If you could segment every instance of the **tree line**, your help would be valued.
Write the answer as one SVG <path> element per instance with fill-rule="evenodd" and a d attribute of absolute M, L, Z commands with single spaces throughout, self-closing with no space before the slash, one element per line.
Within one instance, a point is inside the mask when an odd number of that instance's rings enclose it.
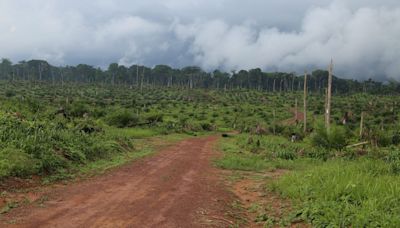
<path fill-rule="evenodd" d="M 54 66 L 43 60 L 37 60 L 21 61 L 15 64 L 7 59 L 2 59 L 0 65 L 0 79 L 14 81 L 20 80 L 34 82 L 49 82 L 54 84 L 75 83 L 91 83 L 109 85 L 120 85 L 140 87 L 175 87 L 193 89 L 198 88 L 228 90 L 239 89 L 252 89 L 261 91 L 274 92 L 303 91 L 304 82 L 304 75 L 296 75 L 295 73 L 279 72 L 264 72 L 259 68 L 248 70 L 225 72 L 218 70 L 211 72 L 207 72 L 196 66 L 188 66 L 181 69 L 173 68 L 167 65 L 157 65 L 151 68 L 146 66 L 137 65 L 133 65 L 129 67 L 112 62 L 106 70 L 85 64 L 81 64 L 74 66 Z M 334 76 L 332 89 L 333 93 L 346 93 L 363 92 L 385 94 L 400 93 L 400 84 L 393 81 L 388 83 L 384 83 L 372 80 L 360 81 L 348 79 L 344 79 Z M 322 70 L 315 70 L 307 76 L 308 91 L 323 94 L 327 86 L 328 78 L 328 71 Z"/>

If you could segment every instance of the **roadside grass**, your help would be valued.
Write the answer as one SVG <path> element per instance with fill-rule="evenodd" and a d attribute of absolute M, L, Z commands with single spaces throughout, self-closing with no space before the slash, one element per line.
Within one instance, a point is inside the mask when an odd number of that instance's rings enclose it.
<path fill-rule="evenodd" d="M 59 169 L 56 173 L 45 176 L 41 179 L 41 184 L 48 185 L 59 182 L 66 182 L 75 181 L 81 179 L 89 178 L 94 176 L 103 174 L 108 171 L 121 166 L 142 158 L 153 155 L 159 150 L 163 148 L 190 137 L 190 135 L 184 134 L 171 134 L 167 135 L 160 135 L 142 138 L 133 139 L 133 147 L 123 147 L 123 149 L 114 153 L 110 153 L 107 157 L 87 162 L 83 164 L 76 164 L 66 169 Z M 22 205 L 32 203 L 23 199 L 23 200 L 6 196 L 7 191 L 4 191 L 1 197 L 4 199 L 9 198 L 9 202 L 4 205 L 0 208 L 0 215 L 5 214 L 14 209 Z M 37 202 L 39 206 L 43 206 L 43 202 L 47 200 L 45 195 Z M 19 189 L 11 189 L 11 191 L 22 191 Z M 23 190 L 28 192 L 32 190 L 27 189 Z M 117 135 L 123 135 L 120 131 Z M 118 132 L 116 131 L 112 133 Z"/>
<path fill-rule="evenodd" d="M 316 227 L 400 227 L 400 176 L 393 169 L 393 164 L 383 159 L 375 159 L 370 156 L 352 158 L 348 157 L 332 157 L 328 159 L 313 157 L 307 157 L 307 152 L 299 156 L 299 148 L 304 148 L 318 154 L 318 148 L 313 148 L 305 143 L 292 143 L 283 137 L 267 136 L 260 137 L 243 134 L 221 139 L 219 146 L 224 155 L 214 162 L 219 167 L 224 169 L 263 172 L 273 171 L 277 169 L 291 170 L 277 179 L 269 180 L 265 186 L 266 190 L 280 194 L 282 198 L 290 199 L 293 205 L 293 210 L 281 219 L 295 222 L 304 221 Z M 257 144 L 262 146 L 254 146 L 254 140 L 260 140 Z M 283 154 L 293 154 L 297 156 L 282 156 Z"/>
<path fill-rule="evenodd" d="M 53 182 L 73 179 L 77 177 L 84 178 L 102 174 L 111 169 L 121 166 L 125 164 L 154 154 L 161 148 L 190 137 L 190 135 L 182 134 L 175 134 L 151 136 L 144 137 L 142 133 L 143 138 L 134 139 L 132 148 L 125 148 L 121 153 L 112 153 L 106 158 L 96 160 L 74 166 L 69 170 L 61 170 L 54 174 L 43 178 L 43 184 L 49 184 Z M 114 136 L 122 136 L 126 129 L 116 129 L 111 134 Z M 121 130 L 121 132 L 117 131 Z"/>
<path fill-rule="evenodd" d="M 136 138 L 134 139 L 141 138 L 146 138 L 159 135 L 162 133 L 161 130 L 156 129 L 152 128 L 122 128 L 110 127 L 106 127 L 106 131 L 110 136 L 117 137 L 121 137 Z"/>
<path fill-rule="evenodd" d="M 289 151 L 286 149 L 289 144 L 288 140 L 282 137 L 269 136 L 267 137 L 260 137 L 260 146 L 256 148 L 247 142 L 250 136 L 247 134 L 243 134 L 239 135 L 233 136 L 229 138 L 224 138 L 220 140 L 218 147 L 219 150 L 223 152 L 223 156 L 213 162 L 215 165 L 223 169 L 260 172 L 265 171 L 274 171 L 275 169 L 300 170 L 304 169 L 311 165 L 320 161 L 312 159 L 306 158 L 292 159 L 291 156 L 286 156 L 286 154 L 295 154 L 296 152 L 289 149 Z M 263 148 L 267 148 L 268 150 L 262 152 Z M 286 150 L 281 149 L 282 145 Z M 284 158 L 280 158 L 281 155 Z"/>
<path fill-rule="evenodd" d="M 388 165 L 382 161 L 367 159 L 358 159 L 353 161 L 341 160 L 330 160 L 315 166 L 310 166 L 304 170 L 298 170 L 282 177 L 270 186 L 271 190 L 278 192 L 283 196 L 291 199 L 297 203 L 297 210 L 292 219 L 302 219 L 318 227 L 400 227 L 400 177 L 395 175 L 391 174 Z"/>
<path fill-rule="evenodd" d="M 233 170 L 252 171 L 261 171 L 267 169 L 269 165 L 267 161 L 259 157 L 252 155 L 245 151 L 241 150 L 240 146 L 236 142 L 236 136 L 220 140 L 219 147 L 223 152 L 222 158 L 219 158 L 214 161 L 214 164 L 219 167 L 225 169 Z"/>

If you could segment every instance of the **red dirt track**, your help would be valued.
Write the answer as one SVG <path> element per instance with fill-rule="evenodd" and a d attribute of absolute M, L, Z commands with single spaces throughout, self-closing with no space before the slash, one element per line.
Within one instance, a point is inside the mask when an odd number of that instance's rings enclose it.
<path fill-rule="evenodd" d="M 6 220 L 12 220 L 16 223 L 5 225 L 12 227 L 203 227 L 207 226 L 220 227 L 229 227 L 229 219 L 224 218 L 226 207 L 232 196 L 225 188 L 223 181 L 218 174 L 218 170 L 212 167 L 211 160 L 216 154 L 212 147 L 218 137 L 212 136 L 188 139 L 168 148 L 164 149 L 155 155 L 129 164 L 101 176 L 96 177 L 90 180 L 59 187 L 49 193 L 49 200 L 44 203 L 44 207 L 40 207 L 36 204 L 18 208 L 6 215 Z"/>

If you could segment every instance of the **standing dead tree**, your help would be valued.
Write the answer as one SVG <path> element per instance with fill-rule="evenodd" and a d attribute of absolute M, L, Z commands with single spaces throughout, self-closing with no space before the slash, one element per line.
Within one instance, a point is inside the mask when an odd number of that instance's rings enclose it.
<path fill-rule="evenodd" d="M 328 132 L 330 129 L 330 124 L 331 108 L 331 104 L 332 88 L 332 84 L 333 66 L 333 60 L 331 60 L 331 62 L 329 66 L 328 85 L 326 97 L 326 104 L 325 121 L 325 125 Z"/>
<path fill-rule="evenodd" d="M 295 98 L 295 122 L 297 126 L 298 120 L 298 100 L 299 99 Z"/>
<path fill-rule="evenodd" d="M 361 140 L 363 137 L 363 132 L 364 118 L 364 112 L 361 112 L 360 127 L 360 129 L 359 136 Z"/>
<path fill-rule="evenodd" d="M 303 130 L 305 134 L 307 130 L 307 71 L 305 71 L 304 82 L 304 92 L 303 101 L 304 109 L 303 111 L 304 115 L 303 119 L 304 117 L 303 123 L 304 121 L 304 128 Z"/>

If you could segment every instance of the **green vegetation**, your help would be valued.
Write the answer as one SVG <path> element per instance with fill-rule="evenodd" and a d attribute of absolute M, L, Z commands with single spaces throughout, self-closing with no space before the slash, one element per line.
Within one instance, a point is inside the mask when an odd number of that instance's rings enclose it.
<path fill-rule="evenodd" d="M 310 222 L 317 227 L 330 227 L 334 226 L 347 227 L 351 226 L 356 227 L 400 227 L 400 208 L 399 204 L 400 200 L 400 176 L 393 174 L 386 162 L 369 159 L 357 159 L 352 161 L 346 160 L 332 160 L 310 167 L 306 170 L 295 172 L 283 177 L 272 186 L 273 189 L 279 192 L 284 196 L 301 202 L 296 216 Z"/>
<path fill-rule="evenodd" d="M 268 185 L 271 190 L 293 201 L 294 214 L 291 219 L 300 219 L 319 227 L 375 227 L 400 226 L 399 222 L 400 128 L 399 120 L 400 98 L 392 95 L 400 88 L 391 83 L 384 85 L 370 81 L 362 83 L 334 78 L 334 94 L 332 102 L 332 125 L 329 132 L 322 124 L 324 109 L 324 71 L 316 71 L 310 78 L 307 115 L 308 129 L 303 133 L 302 114 L 298 109 L 296 119 L 295 100 L 301 100 L 302 79 L 291 74 L 265 73 L 258 70 L 242 71 L 230 75 L 222 72 L 215 72 L 213 77 L 195 66 L 178 70 L 158 65 L 154 69 L 146 68 L 139 78 L 134 77 L 137 66 L 127 69 L 113 64 L 106 72 L 83 65 L 75 67 L 57 68 L 38 61 L 11 65 L 11 69 L 20 69 L 13 79 L 7 71 L 0 72 L 2 78 L 7 80 L 0 81 L 0 181 L 12 177 L 29 178 L 35 175 L 42 176 L 46 182 L 84 175 L 94 174 L 153 153 L 158 141 L 174 141 L 185 137 L 211 133 L 237 131 L 237 135 L 221 139 L 222 158 L 215 160 L 217 167 L 261 173 L 280 169 L 291 170 L 279 179 Z M 38 79 L 36 68 L 38 63 L 43 71 Z M 360 131 L 360 120 L 363 112 L 363 131 Z M 289 140 L 295 135 L 295 143 Z"/>
<path fill-rule="evenodd" d="M 359 227 L 398 227 L 400 220 L 398 216 L 400 212 L 400 186 L 399 165 L 400 149 L 395 147 L 381 148 L 367 148 L 364 155 L 357 155 L 358 149 L 342 148 L 323 148 L 313 146 L 314 140 L 293 143 L 282 137 L 242 134 L 224 140 L 219 144 L 225 156 L 216 162 L 218 166 L 228 169 L 252 171 L 272 171 L 278 169 L 284 169 L 292 171 L 266 186 L 271 190 L 279 193 L 283 197 L 291 199 L 294 205 L 294 213 L 286 215 L 293 221 L 304 220 L 318 227 L 346 227 L 350 226 Z"/>
<path fill-rule="evenodd" d="M 134 86 L 138 88 L 149 87 L 171 87 L 183 89 L 221 89 L 225 90 L 240 89 L 251 89 L 260 91 L 275 92 L 286 92 L 301 91 L 304 77 L 293 73 L 279 72 L 264 72 L 258 68 L 247 70 L 239 70 L 230 73 L 217 70 L 211 72 L 207 72 L 196 66 L 188 66 L 181 69 L 175 69 L 167 65 L 157 65 L 152 68 L 138 65 L 132 65 L 128 67 L 117 63 L 111 63 L 106 71 L 86 64 L 80 64 L 76 66 L 54 66 L 43 60 L 37 60 L 21 61 L 14 64 L 9 60 L 3 58 L 0 62 L 0 79 L 13 81 L 18 80 L 37 82 L 46 82 L 59 85 L 66 83 L 88 83 L 100 85 L 113 85 Z M 333 91 L 349 94 L 365 92 L 377 94 L 398 94 L 400 91 L 399 83 L 395 81 L 391 81 L 387 84 L 369 79 L 369 80 L 362 82 L 356 80 L 342 79 L 334 76 L 333 81 Z M 327 82 L 328 71 L 316 70 L 309 75 L 309 90 L 316 93 L 322 93 Z M 6 97 L 12 97 L 16 95 L 15 91 L 11 90 L 6 90 Z"/>

